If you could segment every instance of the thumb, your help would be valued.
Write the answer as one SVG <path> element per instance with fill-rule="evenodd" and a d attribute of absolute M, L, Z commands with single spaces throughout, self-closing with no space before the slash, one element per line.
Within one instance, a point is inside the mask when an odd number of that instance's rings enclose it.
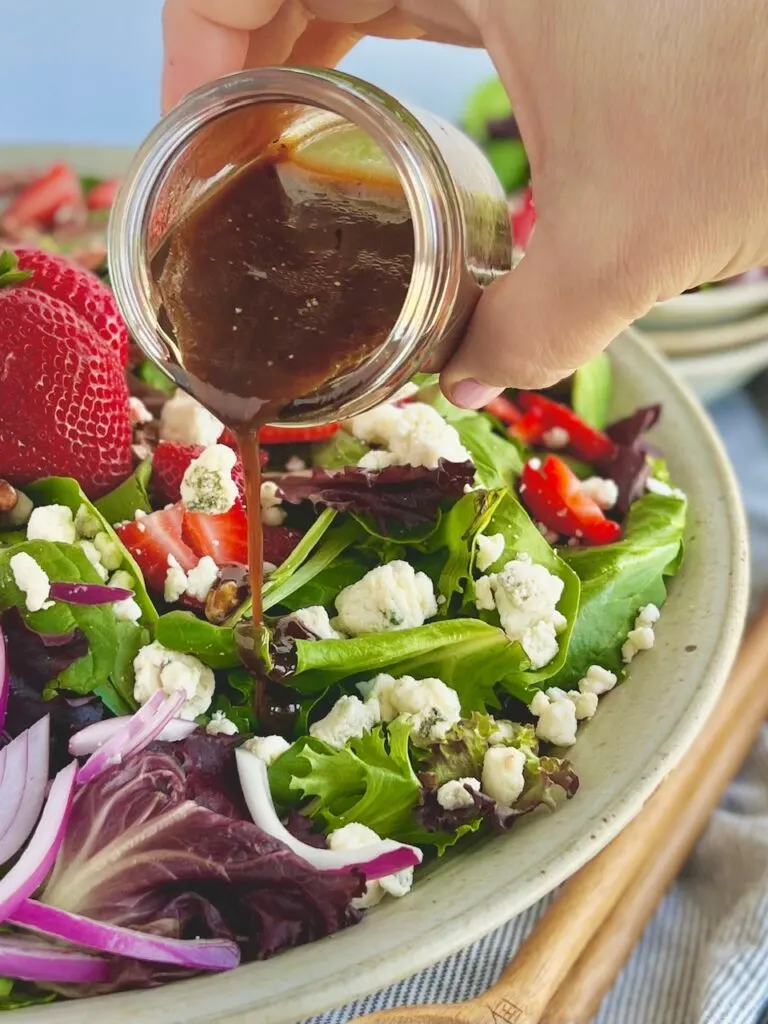
<path fill-rule="evenodd" d="M 441 373 L 441 388 L 456 405 L 472 408 L 482 407 L 505 387 L 538 388 L 553 385 L 602 350 L 643 311 L 643 303 L 632 301 L 633 283 L 621 267 L 621 259 L 606 257 L 606 247 L 593 238 L 584 246 L 570 240 L 589 238 L 580 223 L 578 230 L 564 218 L 560 230 L 554 229 L 545 221 L 539 219 L 526 255 L 516 268 L 492 283 L 482 295 L 462 342 Z"/>

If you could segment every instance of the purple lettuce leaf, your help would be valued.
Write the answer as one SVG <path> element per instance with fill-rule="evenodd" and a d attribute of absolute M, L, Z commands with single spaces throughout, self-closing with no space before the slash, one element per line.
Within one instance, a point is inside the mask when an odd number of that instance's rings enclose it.
<path fill-rule="evenodd" d="M 188 747 L 180 756 L 147 750 L 110 769 L 76 793 L 64 842 L 40 900 L 92 918 L 175 938 L 224 938 L 237 940 L 245 960 L 263 959 L 283 949 L 319 939 L 359 920 L 359 915 L 349 902 L 361 893 L 365 882 L 359 873 L 333 874 L 319 872 L 251 822 L 220 814 L 187 795 L 199 784 L 188 780 L 204 765 L 215 777 L 220 753 Z M 115 958 L 109 983 L 86 988 L 88 993 L 151 985 L 186 974 Z M 84 987 L 61 989 L 67 995 L 86 995 Z M 210 791 L 205 787 L 201 799 L 209 801 Z"/>
<path fill-rule="evenodd" d="M 184 797 L 217 814 L 240 820 L 251 820 L 241 792 L 233 750 L 242 741 L 242 736 L 215 736 L 198 729 L 183 741 L 173 742 L 155 741 L 147 748 L 150 752 L 167 755 L 175 760 L 182 772 L 185 783 Z"/>
<path fill-rule="evenodd" d="M 2 629 L 7 641 L 6 645 L 10 675 L 10 691 L 5 728 L 11 737 L 18 735 L 45 715 L 51 715 L 51 770 L 56 771 L 69 762 L 68 745 L 70 736 L 89 725 L 102 720 L 107 712 L 100 700 L 93 697 L 81 698 L 61 691 L 51 700 L 44 700 L 42 694 L 46 685 L 88 652 L 88 640 L 79 629 L 67 634 L 40 634 L 27 626 L 17 608 L 11 607 L 2 614 Z"/>
<path fill-rule="evenodd" d="M 612 424 L 605 432 L 616 444 L 614 455 L 595 464 L 595 470 L 601 475 L 613 480 L 617 485 L 619 493 L 616 509 L 618 515 L 625 516 L 633 502 L 644 494 L 650 471 L 648 456 L 659 452 L 644 439 L 644 435 L 658 422 L 662 410 L 659 404 L 639 408 L 629 416 Z"/>
<path fill-rule="evenodd" d="M 448 811 L 440 805 L 437 798 L 437 789 L 423 790 L 419 805 L 414 812 L 414 817 L 426 831 L 447 833 L 466 832 L 469 825 L 482 818 L 494 832 L 508 831 L 518 818 L 543 806 L 555 809 L 558 792 L 563 793 L 568 800 L 578 791 L 579 781 L 569 761 L 545 756 L 528 763 L 525 770 L 526 783 L 524 791 L 513 807 L 504 807 L 484 793 L 475 791 L 470 787 L 464 787 L 472 798 L 473 805 Z"/>
<path fill-rule="evenodd" d="M 280 478 L 278 485 L 286 501 L 295 504 L 308 500 L 314 505 L 371 515 L 379 525 L 394 521 L 410 528 L 434 519 L 438 508 L 446 497 L 462 497 L 465 486 L 473 484 L 476 470 L 471 462 L 455 463 L 440 460 L 437 469 L 407 466 L 392 466 L 379 471 L 370 471 L 354 466 L 331 471 L 316 469 L 303 474 L 292 474 Z"/>

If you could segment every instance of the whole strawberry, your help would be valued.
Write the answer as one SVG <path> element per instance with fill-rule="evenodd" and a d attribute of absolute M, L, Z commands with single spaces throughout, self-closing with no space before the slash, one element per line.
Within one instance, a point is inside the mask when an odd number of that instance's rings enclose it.
<path fill-rule="evenodd" d="M 126 384 L 122 364 L 92 324 L 64 301 L 28 286 L 28 280 L 21 280 L 12 253 L 0 253 L 0 476 L 19 486 L 49 475 L 76 477 L 87 494 L 96 498 L 119 484 L 132 470 L 131 425 Z"/>
<path fill-rule="evenodd" d="M 112 292 L 96 275 L 76 265 L 63 256 L 26 246 L 14 247 L 19 270 L 30 274 L 21 284 L 25 287 L 34 288 L 62 301 L 90 324 L 118 358 L 122 367 L 127 364 L 129 340 L 127 329 L 118 309 Z"/>

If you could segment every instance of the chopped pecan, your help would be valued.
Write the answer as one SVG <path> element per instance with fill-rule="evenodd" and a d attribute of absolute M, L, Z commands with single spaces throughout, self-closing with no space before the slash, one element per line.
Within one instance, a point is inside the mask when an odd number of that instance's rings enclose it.
<path fill-rule="evenodd" d="M 250 592 L 247 573 L 245 566 L 224 566 L 221 571 L 219 579 L 210 590 L 205 605 L 205 615 L 207 620 L 213 624 L 220 625 L 246 600 Z"/>

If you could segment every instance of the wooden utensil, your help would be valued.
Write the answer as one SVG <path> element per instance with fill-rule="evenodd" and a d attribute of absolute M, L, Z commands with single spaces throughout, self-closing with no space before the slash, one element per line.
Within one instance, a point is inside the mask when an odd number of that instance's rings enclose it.
<path fill-rule="evenodd" d="M 620 969 L 660 898 L 697 839 L 727 785 L 744 760 L 768 712 L 768 604 L 754 620 L 717 708 L 683 761 L 653 795 L 638 816 L 608 846 L 564 885 L 561 891 L 497 983 L 484 994 L 464 1003 L 416 1006 L 379 1011 L 358 1019 L 355 1024 L 576 1024 L 589 1019 Z"/>

